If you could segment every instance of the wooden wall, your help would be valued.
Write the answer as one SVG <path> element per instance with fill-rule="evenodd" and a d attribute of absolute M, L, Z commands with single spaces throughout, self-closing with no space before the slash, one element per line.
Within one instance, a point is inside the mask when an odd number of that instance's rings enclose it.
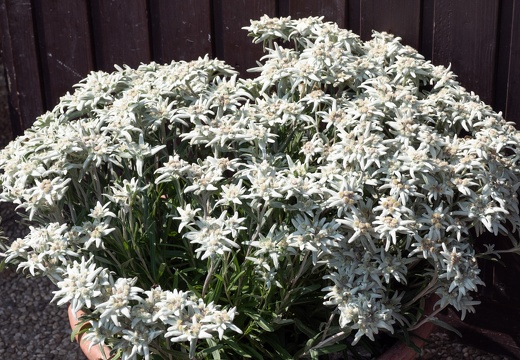
<path fill-rule="evenodd" d="M 365 40 L 370 38 L 372 29 L 390 32 L 402 37 L 403 42 L 416 48 L 435 64 L 451 65 L 459 80 L 466 88 L 479 94 L 484 101 L 505 114 L 506 119 L 520 123 L 520 0 L 238 0 L 0 0 L 0 22 L 1 42 L 8 83 L 12 127 L 17 135 L 31 125 L 36 116 L 53 107 L 61 96 L 92 70 L 113 70 L 113 64 L 126 64 L 133 67 L 152 60 L 163 63 L 173 60 L 188 60 L 207 54 L 224 60 L 246 75 L 244 70 L 253 66 L 261 54 L 261 46 L 252 44 L 242 27 L 249 24 L 249 19 L 257 19 L 262 15 L 299 17 L 322 16 L 356 32 Z M 510 291 L 519 291 L 515 281 L 520 271 L 517 259 L 513 258 L 508 268 L 495 267 L 487 271 L 487 277 L 510 272 L 517 273 L 508 277 Z"/>
<path fill-rule="evenodd" d="M 416 48 L 435 64 L 450 65 L 464 86 L 480 95 L 483 100 L 499 111 L 503 111 L 507 119 L 520 123 L 520 0 L 285 0 L 31 0 L 0 0 L 0 20 L 3 50 L 10 93 L 10 102 L 15 130 L 19 132 L 30 125 L 35 117 L 55 105 L 61 96 L 93 69 L 113 70 L 113 64 L 126 64 L 132 66 L 153 60 L 163 63 L 173 60 L 188 60 L 207 54 L 224 60 L 244 73 L 261 54 L 260 46 L 252 44 L 242 27 L 262 15 L 302 17 L 309 16 L 322 16 L 356 32 L 364 39 L 369 39 L 372 29 L 391 32 L 403 38 L 403 42 Z"/>

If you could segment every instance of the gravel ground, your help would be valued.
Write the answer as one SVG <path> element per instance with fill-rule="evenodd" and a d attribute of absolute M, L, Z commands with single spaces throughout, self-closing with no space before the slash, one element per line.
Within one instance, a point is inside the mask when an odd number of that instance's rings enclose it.
<path fill-rule="evenodd" d="M 34 359 L 47 360 L 77 360 L 85 359 L 76 343 L 70 341 L 70 331 L 66 307 L 59 307 L 54 303 L 50 304 L 55 286 L 46 278 L 27 278 L 10 269 L 6 269 L 0 273 L 0 360 L 30 360 Z M 0 148 L 4 147 L 12 138 L 7 106 L 7 93 L 1 56 L 0 51 Z M 10 204 L 0 203 L 0 215 L 5 235 L 12 239 L 23 236 L 24 232 L 17 223 L 13 212 L 14 208 Z"/>
<path fill-rule="evenodd" d="M 12 271 L 3 271 L 0 275 L 0 338 L 0 358 L 5 359 L 78 360 L 84 358 L 76 343 L 70 341 L 70 328 L 68 324 L 67 309 L 49 303 L 52 297 L 51 289 L 55 286 L 46 278 L 28 279 Z"/>
<path fill-rule="evenodd" d="M 433 332 L 429 338 L 429 343 L 424 347 L 421 359 L 438 360 L 457 360 L 461 359 L 476 360 L 512 360 L 514 359 L 506 356 L 489 353 L 470 345 L 464 343 L 464 340 L 455 335 L 444 332 Z"/>

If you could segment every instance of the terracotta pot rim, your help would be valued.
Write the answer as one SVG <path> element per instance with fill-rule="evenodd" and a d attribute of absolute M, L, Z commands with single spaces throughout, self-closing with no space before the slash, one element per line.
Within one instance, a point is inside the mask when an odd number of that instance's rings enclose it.
<path fill-rule="evenodd" d="M 75 336 L 75 339 L 79 344 L 82 351 L 85 355 L 88 360 L 100 360 L 111 359 L 110 354 L 110 348 L 105 345 L 103 346 L 104 356 L 99 345 L 93 345 L 91 348 L 91 341 L 83 339 L 83 334 L 79 334 Z M 71 329 L 74 329 L 80 320 L 81 317 L 86 314 L 83 310 L 79 310 L 74 314 L 71 304 L 68 308 L 68 316 Z M 90 323 L 86 322 L 81 329 L 84 329 L 90 327 Z"/>
<path fill-rule="evenodd" d="M 376 359 L 379 360 L 412 360 L 418 357 L 420 355 L 415 350 L 403 343 L 400 342 L 395 344 L 383 354 Z M 81 349 L 87 358 L 89 360 L 100 360 L 111 359 L 110 354 L 110 348 L 106 345 L 103 346 L 105 356 L 103 356 L 100 346 L 95 345 L 90 348 L 92 342 L 82 339 L 83 333 L 75 336 L 76 341 L 79 343 Z M 411 339 L 417 347 L 422 348 L 426 342 L 426 340 L 433 330 L 435 326 L 432 322 L 426 322 L 417 329 L 411 332 Z M 73 313 L 71 305 L 69 305 L 68 314 L 71 329 L 74 329 L 78 323 L 80 318 L 86 313 L 82 310 L 77 311 L 76 314 Z M 436 296 L 430 296 L 426 301 L 425 310 L 427 314 L 431 313 L 434 305 L 439 298 Z M 90 323 L 85 323 L 81 329 L 90 327 Z"/>
<path fill-rule="evenodd" d="M 412 360 L 417 358 L 421 354 L 404 343 L 398 342 L 376 359 L 379 360 Z M 435 326 L 432 322 L 426 322 L 410 333 L 410 339 L 417 347 L 422 349 L 427 340 L 426 340 L 432 332 Z M 432 295 L 426 299 L 425 308 L 425 317 L 432 313 L 434 305 L 439 298 L 437 295 Z"/>

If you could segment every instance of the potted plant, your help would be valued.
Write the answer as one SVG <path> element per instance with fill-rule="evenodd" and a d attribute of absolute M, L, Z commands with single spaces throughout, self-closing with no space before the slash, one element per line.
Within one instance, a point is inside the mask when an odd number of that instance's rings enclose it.
<path fill-rule="evenodd" d="M 484 251 L 476 252 L 476 237 L 485 232 L 510 235 L 513 252 L 520 249 L 513 236 L 520 221 L 517 198 L 520 150 L 518 130 L 472 94 L 460 86 L 449 69 L 434 65 L 390 34 L 374 32 L 372 40 L 363 43 L 356 34 L 318 18 L 295 19 L 261 17 L 246 28 L 256 43 L 263 43 L 266 54 L 252 71 L 260 73 L 255 79 L 242 79 L 224 62 L 206 57 L 190 62 L 146 63 L 136 69 L 117 67 L 113 73 L 93 72 L 65 95 L 54 109 L 39 117 L 31 128 L 0 152 L 2 200 L 15 202 L 32 230 L 25 238 L 15 240 L 4 253 L 4 261 L 33 276 L 46 275 L 57 284 L 54 300 L 61 305 L 70 304 L 72 314 L 84 313 L 75 329 L 95 347 L 107 346 L 112 356 L 124 359 L 242 358 L 314 358 L 333 353 L 353 355 L 361 344 L 379 354 L 380 338 L 390 337 L 410 342 L 409 331 L 434 318 L 435 313 L 450 305 L 460 311 L 462 317 L 478 303 L 473 296 L 481 282 L 477 257 L 499 256 L 490 243 Z M 437 298 L 433 315 L 423 318 L 423 303 L 433 293 Z"/>

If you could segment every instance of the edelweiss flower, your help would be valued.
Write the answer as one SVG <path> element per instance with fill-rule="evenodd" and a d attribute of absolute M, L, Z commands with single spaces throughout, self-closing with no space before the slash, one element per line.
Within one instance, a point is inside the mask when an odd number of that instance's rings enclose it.
<path fill-rule="evenodd" d="M 482 283 L 471 233 L 511 234 L 520 228 L 518 192 L 520 188 L 520 131 L 455 81 L 450 69 L 435 66 L 393 35 L 375 32 L 369 41 L 320 18 L 295 19 L 262 17 L 247 27 L 255 42 L 262 42 L 266 52 L 255 69 L 259 77 L 243 80 L 229 65 L 206 56 L 193 61 L 142 64 L 136 69 L 117 67 L 113 73 L 92 72 L 52 110 L 39 117 L 28 131 L 0 152 L 0 199 L 16 203 L 34 222 L 29 235 L 12 243 L 0 256 L 32 275 L 47 275 L 59 285 L 54 298 L 60 304 L 71 303 L 74 310 L 88 307 L 92 328 L 84 335 L 97 346 L 107 344 L 124 359 L 146 358 L 189 350 L 188 357 L 290 357 L 302 350 L 291 344 L 305 344 L 313 350 L 346 338 L 354 344 L 364 337 L 377 342 L 376 334 L 415 326 L 421 300 L 436 292 L 440 307 L 451 305 L 463 314 L 475 310 L 472 295 Z M 306 339 L 297 318 L 303 309 L 316 309 L 306 322 L 319 332 Z M 291 332 L 291 342 L 263 348 L 246 345 L 286 338 L 283 332 Z M 499 256 L 492 243 L 483 255 Z M 511 252 L 517 252 L 520 245 L 514 242 Z"/>
<path fill-rule="evenodd" d="M 223 212 L 219 218 L 213 218 L 209 217 L 205 218 L 199 218 L 191 228 L 193 230 L 183 235 L 192 242 L 190 243 L 200 245 L 195 251 L 201 259 L 212 258 L 218 255 L 224 255 L 224 253 L 232 251 L 232 248 L 240 248 L 240 246 L 233 240 L 228 237 L 233 232 L 226 225 L 225 218 L 227 213 Z"/>
<path fill-rule="evenodd" d="M 109 283 L 109 276 L 106 270 L 98 266 L 94 263 L 92 258 L 88 260 L 82 257 L 81 262 L 74 261 L 72 264 L 67 265 L 66 271 L 62 274 L 63 280 L 57 283 L 60 290 L 54 292 L 54 297 L 52 301 L 59 299 L 56 305 L 62 305 L 70 302 L 74 314 L 84 306 L 91 308 L 99 303 L 104 289 Z"/>
<path fill-rule="evenodd" d="M 116 326 L 121 326 L 120 321 L 120 317 L 123 316 L 129 319 L 131 318 L 131 301 L 141 301 L 141 298 L 139 294 L 143 292 L 141 288 L 133 286 L 138 279 L 119 278 L 114 282 L 111 281 L 111 292 L 107 300 L 97 305 L 97 308 L 100 313 L 100 321 L 107 322 L 109 318 Z"/>

